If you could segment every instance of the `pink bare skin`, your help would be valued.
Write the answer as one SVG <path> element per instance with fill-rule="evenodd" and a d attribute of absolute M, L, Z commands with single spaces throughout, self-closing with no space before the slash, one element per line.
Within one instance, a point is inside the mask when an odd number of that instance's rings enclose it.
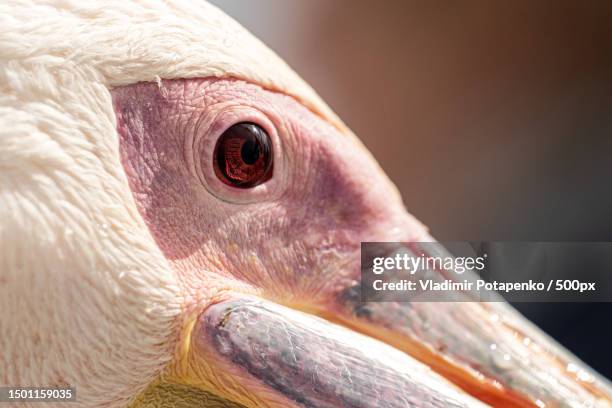
<path fill-rule="evenodd" d="M 425 236 L 425 228 L 406 212 L 399 194 L 373 159 L 352 135 L 344 134 L 290 97 L 238 80 L 194 79 L 166 81 L 161 85 L 144 83 L 115 90 L 113 94 L 123 164 L 138 208 L 158 245 L 174 269 L 186 295 L 185 316 L 199 313 L 214 304 L 247 294 L 256 294 L 273 302 L 311 311 L 338 310 L 344 290 L 357 286 L 360 272 L 360 241 L 415 241 Z M 303 317 L 305 326 L 301 339 L 305 344 L 312 344 L 319 361 L 346 358 L 355 379 L 372 385 L 359 387 L 370 393 L 379 388 L 375 395 L 366 396 L 336 381 L 312 387 L 328 389 L 331 395 L 285 395 L 296 385 L 270 384 L 277 392 L 265 392 L 265 404 L 282 406 L 297 405 L 295 399 L 314 401 L 317 406 L 371 406 L 381 403 L 376 395 L 400 392 L 394 402 L 402 407 L 403 395 L 439 406 L 453 400 L 453 396 L 419 384 L 406 375 L 381 366 L 380 375 L 368 379 L 367 372 L 376 364 L 371 357 L 353 358 L 358 346 L 346 346 L 345 352 L 334 352 L 339 346 L 328 346 L 328 356 L 322 350 L 329 341 L 311 331 L 321 324 Z M 274 164 L 272 178 L 253 188 L 241 189 L 222 183 L 214 172 L 213 151 L 220 134 L 232 125 L 241 122 L 256 123 L 267 131 L 272 143 Z M 228 348 L 214 352 L 214 326 L 204 322 L 195 343 L 209 363 L 216 360 L 216 370 L 230 373 L 249 389 L 261 390 L 262 372 L 250 376 L 234 363 L 219 362 L 218 354 Z M 335 367 L 331 365 L 320 372 L 334 376 Z M 288 315 L 285 323 L 290 327 L 295 318 Z M 313 375 L 305 368 L 302 375 L 309 378 Z M 282 360 L 284 350 L 274 352 Z M 266 330 L 263 323 L 258 326 L 263 334 Z M 321 328 L 321 333 L 337 330 Z"/>
<path fill-rule="evenodd" d="M 378 339 L 418 359 L 476 397 L 495 406 L 559 406 L 568 401 L 608 401 L 607 386 L 583 381 L 566 372 L 568 356 L 515 316 L 509 308 L 474 302 L 450 303 L 361 303 L 359 292 L 361 241 L 390 241 L 413 242 L 432 240 L 425 227 L 407 212 L 398 193 L 372 157 L 352 134 L 339 130 L 293 98 L 240 80 L 205 78 L 135 84 L 113 90 L 121 157 L 135 202 L 155 241 L 176 273 L 184 294 L 185 326 L 196 323 L 195 338 L 184 336 L 207 364 L 217 364 L 211 371 L 228 373 L 256 395 L 247 405 L 286 406 L 381 406 L 380 395 L 394 395 L 395 406 L 404 406 L 418 396 L 419 406 L 475 405 L 475 401 L 456 394 L 456 389 L 434 375 L 420 372 L 422 381 L 397 368 L 393 360 L 417 373 L 419 367 L 405 354 L 376 342 L 371 346 L 378 356 L 394 354 L 390 360 L 360 354 L 360 344 L 371 342 L 356 331 Z M 215 170 L 215 147 L 220 136 L 233 125 L 245 122 L 257 124 L 270 136 L 273 165 L 272 176 L 252 188 L 238 188 L 223 182 Z M 293 330 L 284 340 L 285 348 L 294 347 L 296 338 L 302 346 L 300 371 L 285 358 L 296 350 L 275 349 L 263 337 L 284 323 Z M 294 382 L 280 383 L 263 368 L 272 366 L 293 376 Z M 510 363 L 499 366 L 491 356 L 491 343 L 512 358 Z M 359 379 L 332 374 L 339 364 L 349 366 L 349 372 L 361 373 Z M 291 307 L 346 326 L 340 329 L 310 315 L 292 313 Z M 321 369 L 329 375 L 326 385 L 312 383 Z M 240 395 L 227 392 L 221 396 L 239 402 Z M 304 393 L 293 393 L 299 384 Z M 259 301 L 246 301 L 254 294 Z M 371 377 L 372 369 L 381 375 Z M 249 326 L 253 319 L 261 323 Z"/>
<path fill-rule="evenodd" d="M 140 84 L 115 91 L 114 98 L 121 141 L 122 158 L 137 205 L 157 243 L 176 271 L 193 307 L 205 305 L 230 285 L 233 290 L 255 291 L 280 303 L 313 303 L 319 306 L 330 299 L 331 292 L 357 280 L 359 273 L 360 241 L 396 241 L 417 240 L 423 236 L 425 229 L 405 211 L 400 196 L 376 163 L 352 138 L 342 133 L 289 96 L 264 90 L 259 86 L 236 80 L 194 79 L 188 80 L 164 81 L 161 89 L 155 84 Z M 266 129 L 272 140 L 274 159 L 273 177 L 268 181 L 251 189 L 239 189 L 220 183 L 213 170 L 212 150 L 220 133 L 233 124 L 246 121 L 254 122 Z"/>

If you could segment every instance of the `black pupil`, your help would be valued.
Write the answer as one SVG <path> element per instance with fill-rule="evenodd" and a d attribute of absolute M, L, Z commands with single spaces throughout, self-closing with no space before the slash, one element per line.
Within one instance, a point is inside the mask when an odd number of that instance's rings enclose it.
<path fill-rule="evenodd" d="M 255 123 L 242 122 L 230 126 L 219 138 L 215 147 L 214 160 L 214 167 L 217 177 L 226 184 L 241 188 L 250 188 L 269 180 L 272 175 L 272 148 L 269 136 L 264 129 Z"/>
<path fill-rule="evenodd" d="M 243 145 L 241 149 L 241 156 L 244 163 L 251 165 L 255 163 L 258 160 L 260 152 L 259 149 L 259 145 L 256 141 L 252 140 L 247 140 Z"/>

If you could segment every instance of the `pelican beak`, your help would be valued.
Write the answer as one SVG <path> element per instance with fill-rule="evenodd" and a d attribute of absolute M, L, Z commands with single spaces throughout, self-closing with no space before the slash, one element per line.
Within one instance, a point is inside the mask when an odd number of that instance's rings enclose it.
<path fill-rule="evenodd" d="M 195 318 L 186 331 L 179 358 L 167 375 L 144 394 L 136 406 L 150 406 L 142 401 L 159 399 L 166 401 L 206 401 L 224 406 L 269 407 L 462 407 L 466 406 L 527 407 L 610 407 L 610 386 L 504 303 L 462 302 L 374 302 L 364 303 L 351 296 L 356 288 L 347 288 L 336 300 L 335 307 L 314 315 L 250 295 L 234 294 L 210 306 Z"/>
<path fill-rule="evenodd" d="M 250 407 L 403 407 L 411 406 L 430 407 L 448 407 L 485 406 L 436 374 L 429 368 L 402 352 L 384 343 L 318 317 L 252 296 L 232 297 L 208 307 L 195 321 L 186 340 L 184 357 L 172 377 L 164 380 L 177 384 L 187 385 L 196 389 L 205 390 L 226 400 Z"/>
<path fill-rule="evenodd" d="M 596 373 L 527 320 L 500 297 L 488 302 L 474 301 L 474 293 L 452 291 L 453 301 L 428 301 L 396 302 L 382 296 L 374 302 L 362 302 L 360 283 L 347 286 L 336 295 L 321 314 L 330 320 L 382 341 L 414 357 L 474 397 L 492 406 L 525 407 L 611 407 L 612 389 L 608 381 Z M 463 278 L 474 279 L 475 275 L 468 272 Z M 440 244 L 435 246 L 450 255 Z"/>

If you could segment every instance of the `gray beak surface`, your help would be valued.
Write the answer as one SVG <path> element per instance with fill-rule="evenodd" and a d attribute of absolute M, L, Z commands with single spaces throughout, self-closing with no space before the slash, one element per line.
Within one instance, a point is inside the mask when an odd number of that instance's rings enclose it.
<path fill-rule="evenodd" d="M 345 289 L 335 300 L 335 309 L 334 313 L 324 312 L 326 317 L 385 342 L 411 355 L 477 398 L 493 406 L 576 407 L 611 407 L 612 389 L 608 381 L 597 374 L 532 324 L 500 298 L 494 302 L 474 302 L 471 293 L 452 293 L 456 302 L 413 302 L 409 303 L 387 302 L 361 302 L 359 286 Z M 474 279 L 476 275 L 467 273 L 460 279 Z M 445 279 L 454 276 L 446 274 Z"/>
<path fill-rule="evenodd" d="M 218 369 L 233 373 L 240 378 L 247 394 L 254 394 L 270 406 L 342 407 L 463 407 L 484 405 L 460 391 L 426 367 L 405 354 L 383 343 L 321 319 L 265 300 L 253 298 L 242 298 L 228 300 L 211 306 L 198 320 L 192 336 L 192 347 L 197 356 Z"/>

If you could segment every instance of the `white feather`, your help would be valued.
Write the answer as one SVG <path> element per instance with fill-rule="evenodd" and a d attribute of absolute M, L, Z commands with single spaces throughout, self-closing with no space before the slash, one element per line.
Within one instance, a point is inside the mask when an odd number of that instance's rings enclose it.
<path fill-rule="evenodd" d="M 78 406 L 123 406 L 146 387 L 171 359 L 176 347 L 183 301 L 176 277 L 152 239 L 135 206 L 119 158 L 115 119 L 109 91 L 113 86 L 170 78 L 234 76 L 292 95 L 339 127 L 343 126 L 325 104 L 278 57 L 227 16 L 208 4 L 178 1 L 154 3 L 134 1 L 90 2 L 64 0 L 51 2 L 8 1 L 0 4 L 0 384 L 32 386 L 76 385 Z"/>

